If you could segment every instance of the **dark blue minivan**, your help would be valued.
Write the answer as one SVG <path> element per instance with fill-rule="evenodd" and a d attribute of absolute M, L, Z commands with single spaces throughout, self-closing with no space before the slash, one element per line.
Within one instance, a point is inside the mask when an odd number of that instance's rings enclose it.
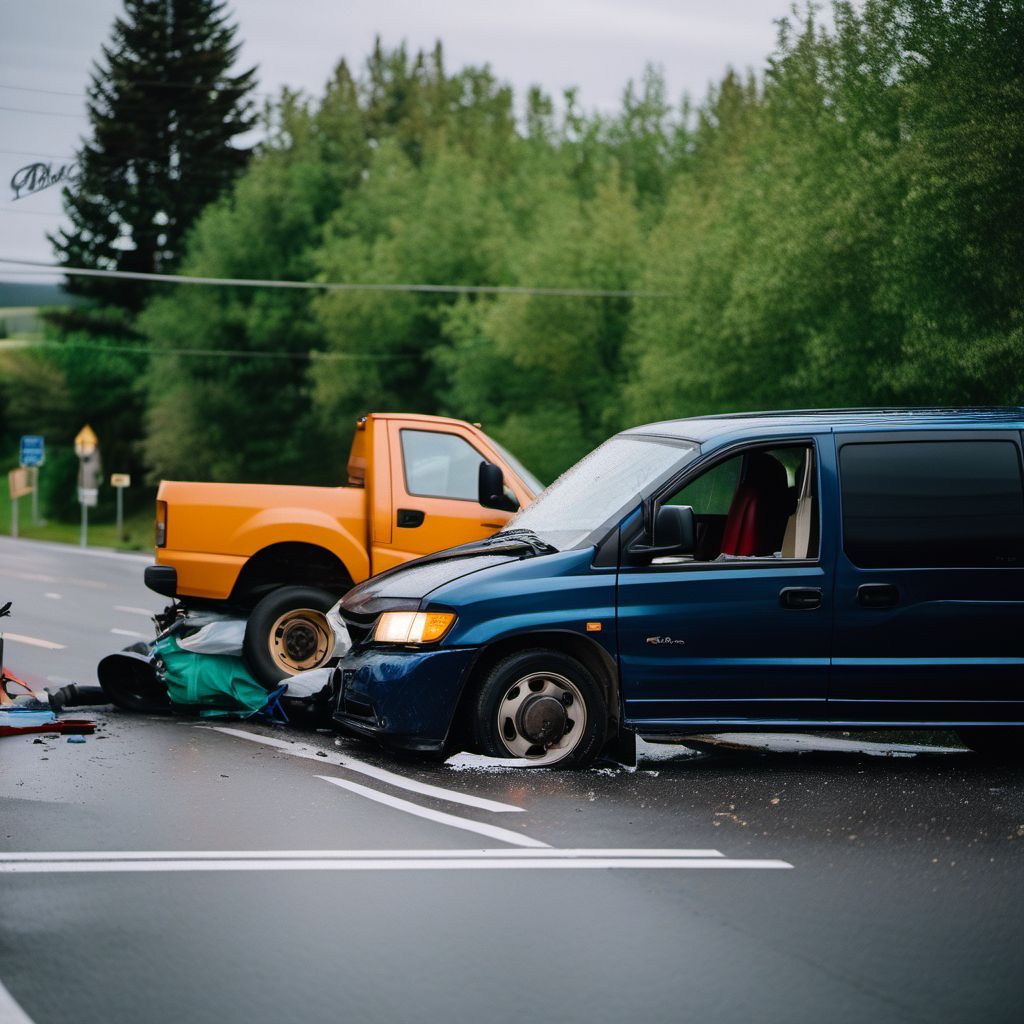
<path fill-rule="evenodd" d="M 454 744 L 539 766 L 584 766 L 615 738 L 633 733 L 655 740 L 722 728 L 955 727 L 969 746 L 1015 752 L 1024 737 L 1024 495 L 1021 448 L 1024 408 L 813 411 L 718 416 L 649 424 L 619 433 L 569 470 L 495 536 L 418 560 L 369 580 L 348 593 L 339 607 L 354 642 L 338 677 L 336 720 L 347 728 L 408 749 L 442 751 Z M 499 469 L 485 462 L 480 470 L 481 502 L 507 508 Z"/>

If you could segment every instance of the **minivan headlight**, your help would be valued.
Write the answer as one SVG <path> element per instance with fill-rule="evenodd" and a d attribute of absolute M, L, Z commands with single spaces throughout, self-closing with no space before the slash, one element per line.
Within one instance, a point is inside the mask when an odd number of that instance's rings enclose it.
<path fill-rule="evenodd" d="M 376 642 L 415 644 L 432 642 L 441 639 L 450 629 L 456 618 L 455 614 L 447 612 L 427 612 L 396 611 L 383 613 L 378 620 L 374 635 Z"/>

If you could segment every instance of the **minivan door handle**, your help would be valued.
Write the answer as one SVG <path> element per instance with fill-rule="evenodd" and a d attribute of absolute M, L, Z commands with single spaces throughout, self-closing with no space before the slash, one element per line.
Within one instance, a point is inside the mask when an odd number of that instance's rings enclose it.
<path fill-rule="evenodd" d="M 858 605 L 867 608 L 886 608 L 895 606 L 899 599 L 899 592 L 897 587 L 891 584 L 877 584 L 864 584 L 858 587 L 856 594 Z"/>
<path fill-rule="evenodd" d="M 820 588 L 807 588 L 791 587 L 780 590 L 779 599 L 781 607 L 791 610 L 810 610 L 820 608 L 822 601 L 822 592 Z"/>
<path fill-rule="evenodd" d="M 424 522 L 425 514 L 423 510 L 402 509 L 398 509 L 397 514 L 396 523 L 399 528 L 415 528 L 420 526 Z"/>

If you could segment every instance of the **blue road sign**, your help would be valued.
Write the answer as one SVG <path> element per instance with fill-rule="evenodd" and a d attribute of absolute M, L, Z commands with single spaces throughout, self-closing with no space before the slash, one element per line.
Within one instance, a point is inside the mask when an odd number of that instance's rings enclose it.
<path fill-rule="evenodd" d="M 37 435 L 23 435 L 20 440 L 20 455 L 19 459 L 21 467 L 37 467 L 43 464 L 45 456 L 45 441 L 43 436 Z"/>

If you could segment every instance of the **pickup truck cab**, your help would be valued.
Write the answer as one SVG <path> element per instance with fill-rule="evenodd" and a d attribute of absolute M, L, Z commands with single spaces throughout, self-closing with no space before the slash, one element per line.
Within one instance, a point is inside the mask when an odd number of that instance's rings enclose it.
<path fill-rule="evenodd" d="M 562 476 L 497 535 L 386 573 L 348 592 L 339 608 L 356 643 L 341 664 L 335 719 L 349 729 L 406 748 L 438 751 L 457 741 L 492 756 L 523 758 L 524 765 L 586 765 L 618 734 L 665 740 L 714 729 L 879 728 L 956 728 L 970 747 L 1024 753 L 1024 495 L 1021 448 L 1024 408 L 1007 409 L 818 411 L 720 416 L 649 424 L 616 435 Z"/>
<path fill-rule="evenodd" d="M 256 676 L 267 685 L 275 685 L 282 677 L 322 665 L 332 654 L 335 640 L 324 614 L 350 586 L 374 574 L 442 548 L 487 537 L 505 525 L 515 510 L 529 504 L 542 485 L 512 456 L 476 426 L 454 419 L 416 415 L 372 414 L 357 422 L 347 468 L 347 485 L 333 488 L 271 485 L 162 481 L 157 495 L 156 563 L 145 570 L 148 587 L 187 606 L 229 605 L 248 616 L 245 655 Z"/>

